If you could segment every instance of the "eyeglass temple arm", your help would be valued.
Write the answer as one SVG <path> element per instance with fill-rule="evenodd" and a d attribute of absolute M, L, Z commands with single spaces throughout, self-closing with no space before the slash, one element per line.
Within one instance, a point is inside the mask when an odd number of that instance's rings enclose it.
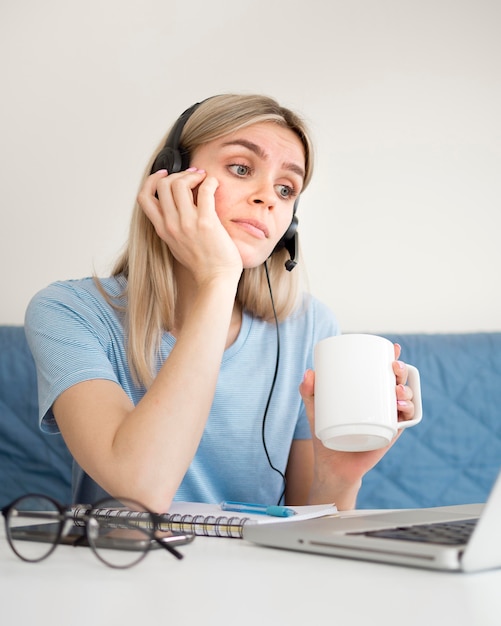
<path fill-rule="evenodd" d="M 161 538 L 154 536 L 155 541 L 158 543 L 165 549 L 178 559 L 180 560 L 184 558 L 184 555 L 182 554 L 166 541 L 163 541 Z"/>

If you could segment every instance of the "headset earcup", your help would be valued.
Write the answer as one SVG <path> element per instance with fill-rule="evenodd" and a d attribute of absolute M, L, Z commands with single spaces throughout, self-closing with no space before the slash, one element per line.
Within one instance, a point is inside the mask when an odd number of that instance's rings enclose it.
<path fill-rule="evenodd" d="M 180 172 L 188 168 L 190 164 L 190 155 L 180 147 L 181 134 L 187 121 L 198 107 L 201 103 L 196 103 L 183 112 L 172 128 L 167 138 L 164 146 L 155 159 L 150 174 L 154 173 L 161 169 L 166 169 L 169 174 Z"/>
<path fill-rule="evenodd" d="M 287 242 L 293 239 L 297 233 L 298 225 L 298 217 L 294 214 L 291 222 L 286 232 L 281 240 L 283 243 L 282 247 L 286 247 Z"/>
<path fill-rule="evenodd" d="M 297 206 L 297 202 L 296 202 L 292 219 L 287 230 L 274 248 L 274 252 L 282 249 L 285 247 L 288 249 L 287 243 L 295 239 L 297 233 L 298 227 L 298 219 L 296 213 Z"/>
<path fill-rule="evenodd" d="M 184 163 L 183 162 L 183 157 L 179 150 L 166 146 L 160 152 L 155 159 L 150 173 L 152 174 L 164 168 L 170 174 L 182 171 Z"/>
<path fill-rule="evenodd" d="M 291 271 L 297 265 L 298 247 L 298 235 L 297 231 L 298 227 L 298 217 L 294 214 L 291 222 L 286 232 L 274 248 L 273 253 L 284 248 L 288 251 L 290 258 L 285 262 L 285 266 L 288 271 Z"/>

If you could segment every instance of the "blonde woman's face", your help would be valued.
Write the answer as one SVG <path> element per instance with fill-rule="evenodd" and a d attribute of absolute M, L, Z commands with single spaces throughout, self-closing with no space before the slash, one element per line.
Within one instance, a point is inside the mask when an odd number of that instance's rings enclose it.
<path fill-rule="evenodd" d="M 215 194 L 216 211 L 221 222 L 239 249 L 245 267 L 255 267 L 266 260 L 287 229 L 292 219 L 294 203 L 303 186 L 305 171 L 305 156 L 302 142 L 294 132 L 287 128 L 271 122 L 252 125 L 207 143 L 197 148 L 192 154 L 191 165 L 206 171 L 208 175 L 216 177 L 219 185 Z"/>

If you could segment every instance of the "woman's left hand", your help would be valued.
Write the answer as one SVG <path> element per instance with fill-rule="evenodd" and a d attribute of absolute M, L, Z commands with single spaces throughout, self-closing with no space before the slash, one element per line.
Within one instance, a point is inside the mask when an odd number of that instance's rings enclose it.
<path fill-rule="evenodd" d="M 377 464 L 399 437 L 402 431 L 399 431 L 390 444 L 380 449 L 363 452 L 344 452 L 331 450 L 325 447 L 315 435 L 314 414 L 314 395 L 315 375 L 313 371 L 308 370 L 299 388 L 310 424 L 312 434 L 314 454 L 314 474 L 313 485 L 310 499 L 312 503 L 323 503 L 335 501 L 339 509 L 350 509 L 355 508 L 356 498 L 363 476 Z M 399 345 L 395 343 L 395 359 L 393 366 L 396 378 L 396 398 L 399 421 L 412 419 L 414 415 L 414 405 L 412 401 L 412 390 L 406 385 L 408 373 L 406 364 L 399 360 L 401 349 Z"/>

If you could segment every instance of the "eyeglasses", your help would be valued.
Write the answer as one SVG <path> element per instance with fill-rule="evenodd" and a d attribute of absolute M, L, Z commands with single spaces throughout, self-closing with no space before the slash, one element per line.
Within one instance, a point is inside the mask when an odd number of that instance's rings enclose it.
<path fill-rule="evenodd" d="M 153 513 L 139 503 L 127 498 L 105 499 L 92 506 L 78 506 L 71 508 L 66 507 L 50 497 L 36 494 L 28 494 L 17 499 L 1 510 L 5 520 L 8 543 L 16 555 L 26 562 L 38 562 L 48 557 L 56 548 L 59 543 L 70 544 L 74 546 L 89 546 L 97 557 L 108 566 L 115 568 L 128 568 L 140 562 L 153 547 L 163 547 L 178 559 L 184 558 L 171 544 L 180 541 L 174 534 L 160 530 L 160 516 Z M 184 536 L 181 543 L 187 543 L 191 538 Z"/>

